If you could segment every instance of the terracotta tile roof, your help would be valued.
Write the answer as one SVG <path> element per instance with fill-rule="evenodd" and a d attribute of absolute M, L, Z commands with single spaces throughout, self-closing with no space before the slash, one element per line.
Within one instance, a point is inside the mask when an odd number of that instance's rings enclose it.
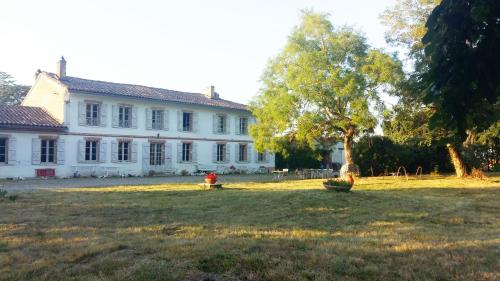
<path fill-rule="evenodd" d="M 7 105 L 0 105 L 0 127 L 21 128 L 43 128 L 52 129 L 63 130 L 67 127 L 64 126 L 51 116 L 45 109 L 38 107 L 21 106 Z"/>
<path fill-rule="evenodd" d="M 218 98 L 219 99 L 211 99 L 200 93 L 181 92 L 173 90 L 136 85 L 101 81 L 66 76 L 59 80 L 62 84 L 66 85 L 70 91 L 76 91 L 108 95 L 121 96 L 145 99 L 200 105 L 249 111 L 246 105 Z M 51 73 L 47 73 L 53 78 L 58 79 L 56 75 Z"/>

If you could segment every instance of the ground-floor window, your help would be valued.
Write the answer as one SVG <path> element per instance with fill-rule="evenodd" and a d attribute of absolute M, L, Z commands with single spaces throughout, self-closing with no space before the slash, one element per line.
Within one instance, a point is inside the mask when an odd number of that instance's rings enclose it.
<path fill-rule="evenodd" d="M 260 151 L 257 155 L 257 161 L 260 162 L 265 162 L 266 160 L 265 153 L 261 152 Z"/>
<path fill-rule="evenodd" d="M 98 159 L 98 150 L 99 142 L 96 140 L 90 140 L 85 142 L 85 161 L 97 161 Z"/>
<path fill-rule="evenodd" d="M 226 161 L 226 144 L 217 144 L 216 157 L 216 161 L 218 162 L 222 162 Z"/>
<path fill-rule="evenodd" d="M 192 143 L 182 143 L 182 161 L 185 162 L 191 162 L 192 160 Z"/>
<path fill-rule="evenodd" d="M 164 163 L 164 156 L 165 144 L 163 143 L 151 143 L 150 146 L 150 165 L 163 165 Z"/>
<path fill-rule="evenodd" d="M 8 139 L 6 138 L 0 138 L 0 163 L 7 163 L 7 143 Z"/>
<path fill-rule="evenodd" d="M 41 142 L 41 149 L 40 158 L 41 156 L 40 162 L 43 163 L 55 163 L 56 159 L 56 140 L 54 139 L 42 139 Z"/>
<path fill-rule="evenodd" d="M 239 144 L 239 150 L 238 161 L 242 162 L 246 162 L 248 158 L 247 155 L 247 144 Z"/>
<path fill-rule="evenodd" d="M 128 141 L 122 141 L 118 142 L 118 161 L 125 162 L 131 161 L 130 160 L 130 142 Z"/>

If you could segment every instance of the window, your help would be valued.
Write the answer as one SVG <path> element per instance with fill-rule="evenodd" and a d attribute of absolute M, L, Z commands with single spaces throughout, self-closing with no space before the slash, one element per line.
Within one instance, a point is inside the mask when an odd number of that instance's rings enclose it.
<path fill-rule="evenodd" d="M 99 142 L 96 140 L 87 140 L 85 144 L 85 161 L 97 161 L 98 159 L 98 148 Z"/>
<path fill-rule="evenodd" d="M 130 128 L 131 126 L 131 120 L 132 108 L 129 106 L 120 106 L 119 109 L 119 127 L 126 128 Z"/>
<path fill-rule="evenodd" d="M 0 138 L 0 163 L 7 163 L 7 138 Z"/>
<path fill-rule="evenodd" d="M 150 146 L 150 165 L 163 165 L 164 163 L 164 150 L 165 146 L 164 143 L 151 143 Z"/>
<path fill-rule="evenodd" d="M 224 144 L 217 144 L 216 148 L 216 161 L 218 162 L 222 162 L 226 161 L 226 145 Z"/>
<path fill-rule="evenodd" d="M 188 162 L 192 161 L 192 144 L 190 143 L 182 143 L 182 161 L 184 162 Z"/>
<path fill-rule="evenodd" d="M 192 119 L 193 113 L 187 112 L 183 112 L 182 115 L 182 127 L 183 131 L 192 131 Z"/>
<path fill-rule="evenodd" d="M 248 119 L 249 118 L 241 117 L 239 121 L 239 133 L 244 135 L 248 134 Z"/>
<path fill-rule="evenodd" d="M 257 157 L 257 161 L 260 162 L 265 162 L 266 160 L 265 153 L 259 152 L 258 151 Z"/>
<path fill-rule="evenodd" d="M 240 144 L 239 147 L 239 153 L 238 158 L 239 162 L 246 162 L 247 160 L 247 145 L 245 144 Z"/>
<path fill-rule="evenodd" d="M 216 129 L 217 133 L 225 133 L 226 131 L 226 116 L 224 115 L 217 115 L 216 120 Z"/>
<path fill-rule="evenodd" d="M 163 129 L 163 121 L 164 111 L 162 110 L 152 110 L 152 129 L 161 130 Z"/>
<path fill-rule="evenodd" d="M 86 125 L 91 126 L 98 126 L 100 123 L 100 104 L 96 103 L 87 103 L 86 106 Z"/>
<path fill-rule="evenodd" d="M 43 163 L 55 163 L 56 161 L 55 152 L 56 154 L 56 140 L 52 139 L 42 139 L 41 142 L 41 151 L 40 155 L 41 157 L 40 162 Z"/>
<path fill-rule="evenodd" d="M 118 144 L 118 161 L 125 162 L 131 161 L 130 160 L 130 142 L 128 141 L 119 141 Z"/>

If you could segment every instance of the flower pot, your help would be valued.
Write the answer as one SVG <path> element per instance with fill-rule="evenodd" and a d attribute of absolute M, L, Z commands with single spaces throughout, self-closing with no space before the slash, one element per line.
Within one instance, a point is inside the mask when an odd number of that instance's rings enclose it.
<path fill-rule="evenodd" d="M 354 179 L 352 175 L 348 175 L 347 179 L 345 180 L 351 184 L 351 187 L 354 183 Z"/>
<path fill-rule="evenodd" d="M 205 182 L 208 184 L 214 184 L 218 181 L 216 179 L 210 178 L 205 178 Z"/>

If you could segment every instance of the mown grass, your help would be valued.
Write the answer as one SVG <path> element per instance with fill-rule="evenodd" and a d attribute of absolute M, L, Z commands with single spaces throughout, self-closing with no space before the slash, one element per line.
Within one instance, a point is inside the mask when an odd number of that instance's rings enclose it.
<path fill-rule="evenodd" d="M 197 185 L 169 185 L 116 187 L 105 188 L 57 189 L 20 193 L 17 202 L 0 202 L 0 280 L 498 280 L 500 276 L 500 177 L 493 176 L 485 180 L 459 180 L 452 177 L 429 177 L 404 179 L 382 178 L 359 179 L 352 193 L 337 193 L 324 190 L 320 180 L 229 184 L 225 190 L 201 191 Z"/>

